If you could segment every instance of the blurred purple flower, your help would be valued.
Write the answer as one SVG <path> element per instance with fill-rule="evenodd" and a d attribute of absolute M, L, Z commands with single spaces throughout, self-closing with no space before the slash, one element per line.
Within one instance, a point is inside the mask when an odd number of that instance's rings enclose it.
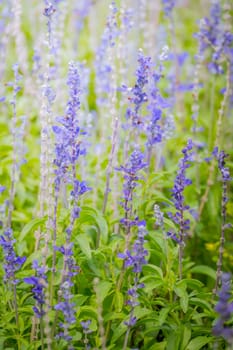
<path fill-rule="evenodd" d="M 148 85 L 151 65 L 151 58 L 143 54 L 142 50 L 139 50 L 138 55 L 138 67 L 136 71 L 136 82 L 133 88 L 130 89 L 130 94 L 129 101 L 132 107 L 127 108 L 126 115 L 126 119 L 128 119 L 133 127 L 140 128 L 138 129 L 143 129 L 144 125 L 144 122 L 140 113 L 142 107 L 148 100 L 148 96 L 146 90 L 146 86 Z"/>
<path fill-rule="evenodd" d="M 193 147 L 193 143 L 191 139 L 188 142 L 186 147 L 182 151 L 184 157 L 179 160 L 179 167 L 172 191 L 173 200 L 176 210 L 175 214 L 168 213 L 169 217 L 179 226 L 179 230 L 178 235 L 171 232 L 167 234 L 179 243 L 179 244 L 183 245 L 187 230 L 189 229 L 190 222 L 188 219 L 184 219 L 184 215 L 185 211 L 189 210 L 189 206 L 184 203 L 184 189 L 193 182 L 190 179 L 186 178 L 186 170 L 190 165 L 189 163 L 192 159 L 192 153 L 191 151 Z"/>
<path fill-rule="evenodd" d="M 233 328 L 229 325 L 226 324 L 230 320 L 233 313 L 233 302 L 230 302 L 229 300 L 231 296 L 231 274 L 227 273 L 223 273 L 221 278 L 222 282 L 222 286 L 220 292 L 218 293 L 219 299 L 218 303 L 215 307 L 215 311 L 219 314 L 219 317 L 213 327 L 213 334 L 216 336 L 222 336 L 229 344 L 233 344 Z"/>
<path fill-rule="evenodd" d="M 30 284 L 34 286 L 32 289 L 33 297 L 36 301 L 36 306 L 33 307 L 33 310 L 37 318 L 42 318 L 45 313 L 43 308 L 45 303 L 45 288 L 47 284 L 47 277 L 45 272 L 46 272 L 44 267 L 40 267 L 37 260 L 35 260 L 32 266 L 34 270 L 35 268 L 36 274 L 36 276 L 35 276 L 24 278 L 24 282 L 28 284 Z"/>
<path fill-rule="evenodd" d="M 17 256 L 14 250 L 14 243 L 16 242 L 13 238 L 12 230 L 10 228 L 6 229 L 5 229 L 3 233 L 0 237 L 0 246 L 2 247 L 4 255 L 4 262 L 3 266 L 5 273 L 4 277 L 4 281 L 13 284 L 17 284 L 18 282 L 15 275 L 18 270 L 19 270 L 26 260 L 26 257 L 21 257 Z"/>
<path fill-rule="evenodd" d="M 176 3 L 176 0 L 162 0 L 163 8 L 164 12 L 167 17 L 170 17 L 172 13 L 174 7 Z"/>

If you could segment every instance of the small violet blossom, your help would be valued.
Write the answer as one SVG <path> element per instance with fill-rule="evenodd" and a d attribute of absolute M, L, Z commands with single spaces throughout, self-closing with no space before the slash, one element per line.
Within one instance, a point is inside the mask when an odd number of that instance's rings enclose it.
<path fill-rule="evenodd" d="M 121 223 L 128 227 L 132 224 L 130 220 L 132 219 L 130 217 L 132 205 L 133 193 L 134 190 L 137 185 L 137 183 L 140 178 L 138 172 L 143 169 L 147 166 L 147 164 L 144 160 L 144 154 L 138 150 L 134 150 L 130 157 L 128 162 L 125 166 L 121 166 L 115 170 L 121 171 L 124 175 L 123 194 L 123 201 L 121 204 L 124 209 L 125 213 L 125 217 L 121 221 Z M 137 220 L 133 220 L 133 224 L 139 225 L 138 224 L 138 220 L 136 219 Z"/>
<path fill-rule="evenodd" d="M 4 262 L 3 266 L 5 273 L 4 277 L 4 281 L 9 283 L 15 285 L 19 282 L 18 278 L 17 280 L 15 275 L 18 270 L 19 270 L 26 260 L 26 257 L 20 257 L 16 255 L 14 248 L 14 244 L 17 240 L 13 239 L 13 234 L 11 229 L 7 227 L 7 230 L 6 228 L 1 236 L 0 234 L 0 246 L 2 247 L 4 255 Z"/>
<path fill-rule="evenodd" d="M 34 286 L 32 289 L 33 297 L 34 298 L 36 302 L 36 306 L 33 307 L 33 310 L 37 318 L 42 318 L 45 314 L 44 310 L 45 298 L 45 288 L 47 284 L 47 280 L 46 271 L 45 267 L 40 267 L 38 262 L 39 261 L 35 260 L 32 266 L 34 270 L 35 268 L 36 274 L 36 276 L 35 276 L 24 278 L 24 282 L 28 284 L 30 284 Z"/>
<path fill-rule="evenodd" d="M 216 336 L 222 336 L 230 345 L 233 344 L 233 330 L 232 326 L 228 325 L 227 322 L 231 319 L 233 312 L 233 302 L 229 300 L 231 296 L 231 274 L 227 273 L 223 273 L 222 276 L 222 285 L 221 289 L 218 294 L 219 298 L 219 300 L 216 306 L 215 305 L 215 310 L 219 315 L 218 319 L 213 327 L 213 334 Z"/>
<path fill-rule="evenodd" d="M 163 8 L 164 12 L 167 17 L 171 17 L 173 9 L 176 3 L 176 0 L 162 0 Z"/>
<path fill-rule="evenodd" d="M 141 50 L 139 50 L 138 55 L 138 67 L 136 71 L 136 82 L 133 88 L 130 89 L 130 94 L 129 101 L 132 107 L 127 108 L 126 113 L 126 119 L 129 120 L 133 127 L 142 129 L 144 125 L 144 121 L 143 120 L 140 112 L 143 106 L 148 100 L 148 95 L 146 91 L 146 86 L 148 85 L 151 65 L 151 57 L 145 56 Z M 125 88 L 123 86 L 123 91 Z"/>
<path fill-rule="evenodd" d="M 186 147 L 182 150 L 183 156 L 179 162 L 179 167 L 172 192 L 173 202 L 175 206 L 176 210 L 175 214 L 169 213 L 169 217 L 179 226 L 179 231 L 178 236 L 172 232 L 168 232 L 168 236 L 172 237 L 176 241 L 181 245 L 184 245 L 184 241 L 186 233 L 190 226 L 190 220 L 184 218 L 185 211 L 189 210 L 189 206 L 185 204 L 184 199 L 184 191 L 185 187 L 186 187 L 192 183 L 192 181 L 186 177 L 186 170 L 190 165 L 189 163 L 192 159 L 192 154 L 191 149 L 192 151 L 193 145 L 192 140 L 189 140 Z"/>
<path fill-rule="evenodd" d="M 135 326 L 137 319 L 134 315 L 134 308 L 139 304 L 138 299 L 139 295 L 138 294 L 138 290 L 144 287 L 144 283 L 139 283 L 139 276 L 142 271 L 142 267 L 147 263 L 146 257 L 148 253 L 144 246 L 145 242 L 145 236 L 147 233 L 144 222 L 144 224 L 140 224 L 138 228 L 138 235 L 136 240 L 133 246 L 132 251 L 128 250 L 124 253 L 117 254 L 119 255 L 117 256 L 125 260 L 124 261 L 125 267 L 132 267 L 134 275 L 134 283 L 132 287 L 127 291 L 128 296 L 127 305 L 130 305 L 131 309 L 129 320 L 124 323 L 129 327 Z"/>

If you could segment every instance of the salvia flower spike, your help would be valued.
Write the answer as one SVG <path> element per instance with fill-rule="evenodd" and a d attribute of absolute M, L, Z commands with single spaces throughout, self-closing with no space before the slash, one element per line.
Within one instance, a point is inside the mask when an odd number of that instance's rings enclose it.
<path fill-rule="evenodd" d="M 186 177 L 186 170 L 190 165 L 189 163 L 192 159 L 192 152 L 193 144 L 191 138 L 187 143 L 186 147 L 182 150 L 183 156 L 179 162 L 179 167 L 172 191 L 173 202 L 176 210 L 175 214 L 169 213 L 169 217 L 174 221 L 174 223 L 178 225 L 178 235 L 173 232 L 168 232 L 168 235 L 176 241 L 179 245 L 179 272 L 180 280 L 182 277 L 182 270 L 183 250 L 187 233 L 190 227 L 190 220 L 185 218 L 185 213 L 190 207 L 185 203 L 184 192 L 185 188 L 193 182 Z"/>

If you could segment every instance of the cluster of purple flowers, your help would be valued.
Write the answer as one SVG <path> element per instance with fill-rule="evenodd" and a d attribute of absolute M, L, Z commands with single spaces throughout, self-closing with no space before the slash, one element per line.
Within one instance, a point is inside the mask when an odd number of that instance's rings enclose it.
<path fill-rule="evenodd" d="M 141 273 L 142 269 L 142 266 L 146 264 L 147 262 L 145 259 L 145 257 L 148 253 L 144 246 L 145 241 L 144 240 L 145 235 L 147 234 L 145 226 L 145 222 L 140 222 L 139 226 L 138 227 L 138 236 L 133 246 L 132 251 L 128 250 L 124 253 L 117 254 L 119 255 L 117 256 L 125 260 L 125 267 L 133 267 L 133 272 L 137 273 L 137 274 Z"/>
<path fill-rule="evenodd" d="M 144 125 L 144 122 L 140 112 L 142 107 L 148 100 L 148 96 L 146 90 L 146 86 L 148 85 L 151 68 L 151 58 L 144 55 L 142 51 L 143 50 L 139 50 L 138 57 L 138 67 L 136 71 L 136 82 L 134 86 L 130 91 L 131 95 L 128 99 L 132 107 L 127 108 L 126 113 L 126 119 L 129 120 L 132 126 L 138 128 L 142 129 Z"/>
<path fill-rule="evenodd" d="M 163 9 L 166 16 L 169 17 L 171 16 L 172 12 L 173 9 L 176 3 L 176 0 L 162 0 L 163 5 Z"/>
<path fill-rule="evenodd" d="M 121 171 L 124 175 L 123 194 L 123 200 L 122 206 L 124 209 L 125 213 L 125 217 L 121 221 L 121 223 L 125 225 L 125 227 L 129 227 L 135 224 L 135 219 L 132 223 L 131 216 L 132 202 L 133 196 L 133 192 L 136 186 L 137 186 L 137 181 L 141 178 L 138 174 L 138 172 L 147 166 L 147 164 L 144 160 L 144 154 L 138 150 L 134 150 L 129 159 L 128 163 L 124 166 L 120 166 L 117 170 Z M 137 225 L 138 223 L 136 219 Z"/>
<path fill-rule="evenodd" d="M 233 302 L 228 301 L 231 297 L 231 274 L 227 273 L 223 273 L 222 276 L 222 286 L 220 292 L 218 293 L 219 297 L 219 300 L 215 308 L 215 310 L 219 315 L 219 317 L 213 328 L 213 334 L 216 336 L 222 336 L 229 344 L 233 344 L 233 329 L 231 325 L 227 325 L 227 322 L 231 319 L 233 312 Z"/>
<path fill-rule="evenodd" d="M 210 72 L 214 74 L 223 74 L 223 67 L 221 61 L 224 55 L 232 56 L 233 35 L 225 25 L 222 18 L 222 10 L 221 5 L 219 1 L 213 1 L 210 11 L 209 17 L 202 19 L 200 23 L 200 31 L 195 35 L 199 38 L 200 48 L 200 53 L 202 54 L 209 48 L 213 51 L 211 61 L 208 65 Z"/>
<path fill-rule="evenodd" d="M 79 181 L 76 177 L 76 168 L 80 156 L 85 154 L 85 147 L 82 146 L 81 135 L 86 134 L 80 129 L 79 120 L 77 113 L 80 108 L 80 103 L 81 85 L 80 81 L 79 68 L 78 64 L 71 63 L 69 67 L 68 79 L 67 84 L 69 88 L 69 99 L 67 105 L 65 117 L 56 118 L 60 125 L 52 127 L 56 138 L 55 151 L 56 157 L 54 161 L 55 169 L 55 192 L 57 196 L 60 189 L 61 183 L 67 183 L 71 185 L 70 197 L 72 204 L 71 210 L 70 223 L 66 230 L 66 242 L 64 246 L 54 248 L 59 251 L 64 255 L 64 269 L 62 279 L 62 283 L 59 296 L 60 300 L 55 307 L 55 309 L 61 311 L 65 320 L 59 324 L 62 331 L 57 335 L 69 342 L 73 339 L 69 334 L 69 326 L 76 322 L 74 304 L 72 301 L 72 296 L 71 289 L 73 285 L 72 278 L 78 273 L 79 269 L 76 265 L 73 253 L 73 243 L 71 243 L 71 236 L 75 220 L 79 217 L 80 210 L 78 203 L 80 196 L 90 190 L 84 181 Z"/>
<path fill-rule="evenodd" d="M 182 150 L 183 156 L 179 162 L 179 167 L 172 191 L 173 200 L 176 210 L 175 214 L 169 213 L 169 217 L 179 226 L 179 231 L 178 236 L 172 232 L 168 232 L 168 235 L 178 242 L 180 245 L 184 245 L 184 241 L 188 228 L 189 230 L 190 220 L 184 218 L 184 214 L 190 207 L 184 203 L 184 191 L 185 187 L 186 187 L 192 183 L 192 181 L 186 177 L 186 169 L 191 166 L 189 163 L 192 159 L 192 154 L 191 149 L 192 151 L 193 145 L 191 138 L 188 142 L 186 147 Z"/>
<path fill-rule="evenodd" d="M 162 117 L 165 109 L 171 106 L 170 100 L 162 96 L 159 86 L 160 81 L 163 76 L 163 66 L 162 61 L 166 60 L 168 48 L 164 47 L 159 58 L 157 66 L 154 69 L 151 57 L 144 55 L 141 49 L 139 50 L 138 57 L 138 66 L 136 72 L 136 83 L 131 89 L 124 85 L 122 87 L 122 91 L 130 91 L 130 94 L 128 98 L 130 106 L 126 109 L 126 118 L 129 128 L 136 128 L 138 133 L 144 133 L 146 137 L 146 146 L 148 150 L 148 163 L 150 163 L 151 152 L 154 145 L 161 142 L 166 136 L 169 120 L 165 120 L 163 127 Z"/>
<path fill-rule="evenodd" d="M 61 286 L 58 293 L 59 298 L 59 302 L 54 306 L 55 310 L 61 311 L 63 315 L 64 319 L 59 325 L 61 331 L 57 333 L 57 338 L 61 338 L 65 340 L 69 343 L 73 340 L 72 337 L 69 333 L 70 326 L 76 322 L 76 315 L 75 304 L 72 300 L 73 296 L 71 292 L 71 288 L 73 287 L 73 277 L 78 274 L 80 268 L 76 265 L 73 253 L 73 243 L 66 243 L 65 246 L 55 247 L 55 249 L 63 254 L 65 258 L 65 265 L 64 269 L 65 271 L 63 277 Z M 68 228 L 66 232 L 69 237 L 71 233 Z M 69 349 L 74 349 L 70 343 L 69 345 Z"/>
<path fill-rule="evenodd" d="M 52 127 L 56 138 L 55 151 L 55 158 L 54 162 L 55 168 L 55 189 L 58 193 L 62 181 L 68 183 L 72 182 L 73 177 L 75 170 L 75 166 L 79 157 L 80 156 L 85 154 L 85 148 L 82 147 L 82 143 L 80 139 L 81 135 L 85 134 L 80 128 L 77 113 L 80 107 L 80 96 L 81 92 L 80 81 L 80 77 L 78 69 L 78 64 L 70 63 L 67 84 L 69 87 L 70 98 L 67 104 L 66 115 L 63 117 L 58 117 L 56 121 L 60 124 Z M 76 189 L 79 185 L 77 182 Z M 82 182 L 82 189 L 84 185 Z"/>
<path fill-rule="evenodd" d="M 61 311 L 64 317 L 64 322 L 61 322 L 59 325 L 62 330 L 62 331 L 57 334 L 57 338 L 62 338 L 68 342 L 72 340 L 72 338 L 69 334 L 69 331 L 70 325 L 75 323 L 76 322 L 75 311 L 75 303 L 72 302 L 72 297 L 73 297 L 70 291 L 70 289 L 73 285 L 73 284 L 70 279 L 62 283 L 60 290 L 61 296 L 62 294 L 63 301 L 62 301 L 55 305 L 55 310 L 57 310 Z"/>
<path fill-rule="evenodd" d="M 131 310 L 129 320 L 124 323 L 129 327 L 133 326 L 136 322 L 136 318 L 134 315 L 134 309 L 138 304 L 138 294 L 137 292 L 139 288 L 143 288 L 143 284 L 139 284 L 139 276 L 142 270 L 142 266 L 147 263 L 145 258 L 148 253 L 144 246 L 145 241 L 144 238 L 146 234 L 145 221 L 140 221 L 138 217 L 134 218 L 132 216 L 132 206 L 133 192 L 136 186 L 137 186 L 137 182 L 140 178 L 138 174 L 139 171 L 147 166 L 147 164 L 144 160 L 144 154 L 137 150 L 135 150 L 131 155 L 129 161 L 125 166 L 121 166 L 118 170 L 122 171 L 124 175 L 124 184 L 123 188 L 124 200 L 122 204 L 125 213 L 125 217 L 121 221 L 125 228 L 126 234 L 126 249 L 124 253 L 119 253 L 118 257 L 124 259 L 124 267 L 132 267 L 134 274 L 134 282 L 133 286 L 129 289 L 127 293 L 129 297 L 127 304 L 131 306 Z M 130 230 L 132 226 L 138 226 L 138 235 L 131 252 L 129 248 L 129 241 Z"/>
<path fill-rule="evenodd" d="M 164 135 L 164 131 L 159 123 L 160 119 L 161 120 L 164 109 L 170 106 L 169 102 L 162 96 L 158 85 L 162 77 L 162 67 L 160 63 L 157 70 L 151 73 L 149 85 L 148 100 L 148 106 L 147 108 L 150 113 L 149 121 L 146 128 L 147 136 L 147 146 L 149 149 L 154 145 L 162 141 Z"/>
<path fill-rule="evenodd" d="M 138 298 L 138 289 L 143 288 L 144 284 L 139 282 L 139 276 L 142 271 L 143 265 L 147 264 L 147 260 L 144 258 L 148 255 L 148 251 L 144 248 L 145 240 L 145 236 L 147 233 L 145 226 L 145 222 L 139 224 L 138 231 L 138 235 L 136 240 L 133 246 L 132 251 L 128 250 L 124 253 L 117 254 L 119 255 L 117 256 L 125 260 L 124 261 L 125 267 L 132 267 L 134 274 L 134 284 L 127 292 L 129 298 L 126 303 L 131 306 L 130 319 L 124 323 L 129 327 L 133 326 L 136 323 L 137 319 L 134 315 L 133 311 L 136 306 L 139 305 Z"/>
<path fill-rule="evenodd" d="M 225 159 L 229 156 L 223 151 L 218 151 L 218 148 L 216 147 L 213 153 L 213 155 L 217 158 L 218 162 L 218 166 L 220 173 L 221 171 L 222 191 L 222 218 L 223 222 L 222 223 L 222 227 L 223 233 L 224 233 L 226 222 L 226 205 L 228 201 L 227 190 L 227 182 L 231 181 L 232 179 L 229 168 L 225 166 L 226 164 Z"/>
<path fill-rule="evenodd" d="M 79 32 L 81 31 L 84 25 L 84 21 L 85 19 L 88 15 L 92 5 L 93 5 L 93 1 L 91 0 L 80 0 L 76 5 L 74 11 L 75 16 L 76 14 L 76 20 L 75 22 L 78 33 Z"/>
<path fill-rule="evenodd" d="M 88 345 L 89 341 L 88 338 L 88 334 L 92 333 L 92 330 L 90 328 L 91 320 L 87 320 L 85 321 L 81 321 L 80 323 L 83 329 L 83 331 L 85 338 L 84 337 L 85 350 L 87 350 L 91 348 L 89 344 Z"/>
<path fill-rule="evenodd" d="M 15 275 L 18 270 L 19 270 L 26 260 L 26 257 L 20 257 L 16 255 L 14 248 L 14 244 L 16 241 L 13 237 L 12 229 L 8 228 L 6 228 L 0 238 L 0 245 L 2 246 L 4 254 L 4 258 L 5 262 L 3 266 L 5 272 L 4 281 L 15 285 L 19 282 Z"/>
<path fill-rule="evenodd" d="M 107 19 L 106 26 L 104 32 L 102 36 L 101 43 L 97 50 L 96 55 L 95 65 L 96 75 L 96 81 L 97 103 L 99 105 L 103 105 L 107 100 L 107 96 L 112 90 L 111 82 L 112 64 L 110 55 L 111 56 L 110 50 L 114 47 L 116 39 L 119 34 L 119 29 L 117 24 L 116 15 L 118 10 L 114 1 L 110 6 L 110 13 Z"/>
<path fill-rule="evenodd" d="M 218 167 L 221 173 L 222 177 L 222 181 L 230 181 L 231 179 L 229 168 L 224 165 L 226 164 L 225 160 L 228 156 L 224 151 L 220 151 L 217 157 L 218 159 Z"/>
<path fill-rule="evenodd" d="M 33 307 L 33 310 L 37 318 L 42 318 L 45 314 L 44 310 L 45 298 L 45 290 L 47 283 L 46 268 L 44 267 L 40 267 L 38 262 L 39 261 L 35 260 L 32 265 L 33 269 L 35 269 L 36 273 L 36 276 L 35 276 L 24 278 L 24 282 L 28 284 L 30 284 L 34 286 L 32 289 L 33 297 L 36 301 L 36 306 Z"/>

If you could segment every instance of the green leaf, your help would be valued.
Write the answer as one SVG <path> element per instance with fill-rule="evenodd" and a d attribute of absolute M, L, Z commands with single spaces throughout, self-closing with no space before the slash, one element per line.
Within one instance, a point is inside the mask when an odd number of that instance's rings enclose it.
<path fill-rule="evenodd" d="M 34 260 L 39 260 L 41 257 L 41 253 L 40 251 L 36 251 L 32 253 L 26 260 L 23 266 L 24 268 L 29 265 L 31 265 Z M 51 255 L 50 253 L 49 256 Z"/>
<path fill-rule="evenodd" d="M 104 316 L 105 323 L 106 322 L 110 320 L 117 320 L 117 319 L 121 320 L 126 316 L 122 313 L 112 312 L 107 314 L 105 315 L 107 316 Z"/>
<path fill-rule="evenodd" d="M 183 328 L 183 332 L 182 334 L 181 341 L 180 350 L 185 350 L 186 347 L 191 337 L 191 331 L 190 327 L 189 327 L 185 325 Z"/>
<path fill-rule="evenodd" d="M 98 295 L 98 300 L 99 298 L 100 302 L 103 302 L 105 298 L 108 294 L 112 286 L 112 283 L 111 283 L 107 281 L 100 281 L 96 286 L 96 291 Z"/>
<path fill-rule="evenodd" d="M 34 219 L 25 225 L 18 238 L 18 241 L 21 242 L 23 241 L 25 237 L 41 225 L 41 224 L 45 223 L 46 219 L 47 218 L 36 218 Z"/>
<path fill-rule="evenodd" d="M 73 299 L 76 305 L 76 306 L 80 306 L 83 305 L 88 298 L 88 296 L 80 295 L 82 294 L 78 294 L 74 296 Z"/>
<path fill-rule="evenodd" d="M 116 290 L 114 298 L 114 305 L 117 312 L 121 312 L 121 311 L 123 307 L 124 302 L 124 298 L 122 293 L 120 291 Z"/>
<path fill-rule="evenodd" d="M 166 350 L 180 350 L 180 339 L 181 337 L 180 330 L 178 329 L 173 332 L 169 334 L 167 341 L 167 345 Z"/>
<path fill-rule="evenodd" d="M 82 227 L 83 224 L 94 225 L 96 226 L 100 235 L 100 241 L 105 244 L 108 242 L 108 226 L 106 221 L 102 213 L 99 211 L 91 207 L 85 206 L 83 206 L 81 210 L 79 221 L 79 223 Z"/>
<path fill-rule="evenodd" d="M 136 308 L 135 306 L 134 313 L 134 317 L 135 315 L 138 320 L 144 317 L 152 314 L 153 312 L 152 310 L 140 307 L 141 306 L 137 306 Z"/>
<path fill-rule="evenodd" d="M 211 305 L 205 300 L 200 298 L 193 297 L 191 298 L 190 299 L 190 304 L 193 304 L 202 308 L 204 309 L 202 310 L 207 310 L 211 312 L 213 309 Z"/>
<path fill-rule="evenodd" d="M 189 301 L 188 299 L 188 295 L 186 292 L 180 299 L 180 305 L 183 312 L 186 313 L 188 310 L 188 305 Z"/>
<path fill-rule="evenodd" d="M 126 331 L 127 327 L 124 323 L 123 321 L 117 328 L 116 326 L 114 333 L 113 332 L 112 342 L 114 342 L 120 338 Z"/>
<path fill-rule="evenodd" d="M 182 309 L 183 312 L 186 313 L 188 309 L 189 298 L 188 294 L 186 290 L 187 286 L 185 282 L 183 280 L 179 282 L 178 282 L 175 287 L 174 290 L 178 297 L 179 295 L 180 299 L 180 305 Z"/>
<path fill-rule="evenodd" d="M 159 326 L 161 327 L 165 322 L 167 318 L 169 312 L 171 308 L 172 307 L 164 307 L 166 308 L 162 308 L 160 311 L 159 316 Z"/>
<path fill-rule="evenodd" d="M 157 266 L 151 264 L 147 264 L 143 266 L 143 273 L 145 274 L 149 274 L 154 277 L 158 278 L 159 277 L 162 281 L 163 277 L 163 273 L 161 268 Z"/>
<path fill-rule="evenodd" d="M 208 276 L 215 280 L 216 278 L 216 271 L 210 267 L 203 265 L 199 265 L 197 266 L 196 266 L 192 268 L 191 268 L 190 272 L 195 273 L 203 274 Z"/>
<path fill-rule="evenodd" d="M 203 287 L 203 283 L 198 280 L 194 279 L 184 279 L 181 281 L 185 281 L 187 285 L 188 288 L 189 286 L 189 288 L 194 290 L 201 291 Z"/>
<path fill-rule="evenodd" d="M 77 318 L 78 316 L 81 320 L 81 318 L 86 319 L 90 318 L 98 320 L 96 319 L 98 319 L 97 314 L 97 312 L 95 308 L 90 306 L 87 306 L 83 305 L 85 306 L 81 306 L 78 313 Z"/>
<path fill-rule="evenodd" d="M 188 345 L 186 349 L 187 350 L 198 350 L 202 349 L 203 346 L 211 342 L 213 338 L 204 336 L 199 336 L 195 338 L 191 340 L 191 341 Z"/>
<path fill-rule="evenodd" d="M 73 334 L 72 337 L 73 341 L 78 341 L 82 339 L 82 334 L 81 333 L 76 331 L 74 336 Z"/>
<path fill-rule="evenodd" d="M 91 259 L 92 255 L 91 248 L 90 249 L 90 244 L 88 236 L 85 234 L 81 234 L 76 236 L 76 239 L 79 245 L 80 249 L 83 253 L 88 259 Z"/>
<path fill-rule="evenodd" d="M 165 350 L 166 348 L 167 343 L 165 340 L 164 342 L 156 343 L 151 347 L 150 346 L 149 350 Z"/>

